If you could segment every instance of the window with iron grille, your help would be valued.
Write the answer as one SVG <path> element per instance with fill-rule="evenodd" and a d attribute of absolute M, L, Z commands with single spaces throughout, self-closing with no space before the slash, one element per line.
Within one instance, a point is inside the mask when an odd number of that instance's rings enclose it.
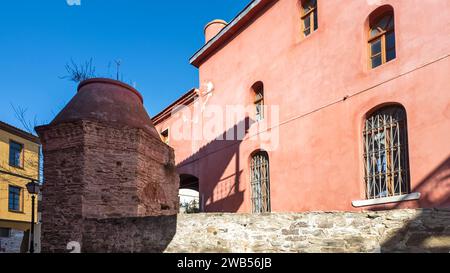
<path fill-rule="evenodd" d="M 252 209 L 253 213 L 266 213 L 271 211 L 270 198 L 270 182 L 269 159 L 267 152 L 260 152 L 255 154 L 252 158 L 251 163 L 251 177 L 252 199 Z"/>
<path fill-rule="evenodd" d="M 381 109 L 371 115 L 366 119 L 364 132 L 363 136 L 364 140 L 364 161 L 365 171 L 366 193 L 367 199 L 374 199 L 410 194 L 408 149 L 407 140 L 407 123 L 406 112 L 404 108 L 400 106 L 389 106 Z"/>
<path fill-rule="evenodd" d="M 22 189 L 18 187 L 13 186 L 9 186 L 9 210 L 12 211 L 19 212 L 21 209 L 21 193 Z"/>

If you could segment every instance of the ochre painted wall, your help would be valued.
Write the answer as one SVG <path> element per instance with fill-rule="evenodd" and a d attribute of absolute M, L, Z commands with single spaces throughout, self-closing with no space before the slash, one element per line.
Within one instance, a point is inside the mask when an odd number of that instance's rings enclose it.
<path fill-rule="evenodd" d="M 280 107 L 279 121 L 271 126 L 277 126 L 280 137 L 279 148 L 268 151 L 270 158 L 271 200 L 272 210 L 276 212 L 296 212 L 322 210 L 352 211 L 366 209 L 433 207 L 450 207 L 450 1 L 426 1 L 426 9 L 422 0 L 386 0 L 374 1 L 348 0 L 318 1 L 319 29 L 306 38 L 301 36 L 299 1 L 295 0 L 278 1 L 200 65 L 200 86 L 211 81 L 214 85 L 214 92 L 207 105 L 252 105 L 251 86 L 258 81 L 264 82 L 265 105 Z M 421 192 L 421 200 L 374 207 L 354 208 L 351 201 L 364 199 L 365 194 L 362 140 L 363 121 L 366 114 L 378 106 L 391 103 L 399 103 L 407 110 L 411 184 L 412 192 Z M 256 149 L 267 149 L 267 143 L 246 140 L 228 144 L 218 141 L 175 141 L 172 136 L 170 144 L 175 150 L 180 172 L 197 176 L 200 181 L 200 190 L 208 211 L 251 212 L 249 158 Z M 375 69 L 369 69 L 367 51 L 367 17 L 379 7 L 388 4 L 394 8 L 397 55 L 396 59 Z M 157 125 L 158 130 L 172 127 L 177 118 L 171 118 Z M 196 154 L 198 146 L 204 147 Z"/>
<path fill-rule="evenodd" d="M 31 181 L 24 179 L 0 173 L 0 226 L 2 227 L 18 229 L 24 230 L 29 228 L 31 217 L 31 197 L 26 188 L 26 184 Z M 0 130 L 0 169 L 9 172 L 32 178 L 38 180 L 39 172 L 39 145 L 23 138 L 12 134 L 3 130 Z M 11 140 L 24 145 L 23 164 L 23 168 L 17 168 L 9 166 L 9 144 Z M 8 207 L 9 189 L 9 185 L 21 188 L 21 212 L 10 212 Z M 37 204 L 36 207 L 36 216 L 37 214 Z"/>

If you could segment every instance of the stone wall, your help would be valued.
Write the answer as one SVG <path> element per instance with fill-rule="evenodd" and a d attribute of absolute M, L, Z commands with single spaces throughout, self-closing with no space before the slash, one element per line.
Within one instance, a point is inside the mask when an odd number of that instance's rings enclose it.
<path fill-rule="evenodd" d="M 46 131 L 45 137 L 41 137 L 41 141 L 47 144 L 43 146 L 44 158 L 44 176 L 46 180 L 42 193 L 43 199 L 41 203 L 43 225 L 42 228 L 42 247 L 48 251 L 55 251 L 64 252 L 67 247 L 60 242 L 78 241 L 82 239 L 82 208 L 83 180 L 82 176 L 83 172 L 84 164 L 82 157 L 84 149 L 83 146 L 84 139 L 82 121 L 74 124 L 64 124 Z M 61 245 L 59 248 L 53 247 L 56 245 Z"/>
<path fill-rule="evenodd" d="M 172 240 L 176 231 L 177 215 L 171 216 L 158 216 L 127 218 L 105 219 L 85 219 L 84 226 L 83 241 L 81 242 L 82 252 L 87 253 L 105 252 L 108 253 L 160 253 L 164 251 Z"/>
<path fill-rule="evenodd" d="M 175 216 L 90 220 L 84 221 L 83 243 L 82 252 L 145 252 L 194 253 L 201 252 L 239 253 L 306 252 L 320 253 L 365 252 L 371 253 L 386 252 L 450 252 L 450 210 L 395 210 L 391 211 L 354 213 L 335 212 L 331 213 L 278 214 L 257 215 L 241 214 L 182 214 Z"/>
<path fill-rule="evenodd" d="M 43 188 L 42 217 L 43 222 L 42 239 L 43 252 L 65 252 L 67 243 L 73 241 L 78 242 L 83 241 L 83 228 L 85 219 L 112 219 L 116 218 L 177 215 L 179 205 L 178 200 L 179 177 L 175 170 L 174 151 L 159 139 L 149 135 L 145 130 L 85 120 L 37 128 L 43 144 L 44 162 L 44 174 L 46 181 Z"/>
<path fill-rule="evenodd" d="M 11 230 L 11 232 L 10 237 L 6 238 L 2 237 L 1 239 L 0 237 L 0 253 L 20 253 L 21 251 L 21 246 L 24 235 L 24 231 L 15 230 Z"/>
<path fill-rule="evenodd" d="M 450 252 L 450 210 L 395 210 L 380 212 L 344 213 L 270 214 L 266 215 L 224 214 L 179 215 L 176 235 L 165 252 L 280 252 L 376 252 Z"/>

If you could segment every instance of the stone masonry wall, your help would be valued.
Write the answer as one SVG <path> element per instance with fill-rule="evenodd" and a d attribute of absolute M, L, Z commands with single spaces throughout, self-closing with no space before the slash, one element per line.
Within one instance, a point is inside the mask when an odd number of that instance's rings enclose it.
<path fill-rule="evenodd" d="M 80 242 L 84 240 L 83 226 L 86 219 L 107 219 L 175 215 L 178 211 L 178 199 L 179 177 L 174 167 L 174 154 L 173 149 L 141 129 L 132 128 L 84 120 L 47 126 L 38 128 L 43 143 L 45 184 L 43 188 L 42 217 L 43 221 L 42 248 L 44 252 L 65 252 L 68 242 Z"/>
<path fill-rule="evenodd" d="M 84 161 L 78 159 L 82 158 L 83 150 L 83 127 L 81 122 L 71 124 L 64 124 L 47 131 L 45 135 L 40 137 L 43 144 L 44 162 L 44 174 L 46 181 L 42 194 L 45 201 L 41 203 L 42 209 L 42 218 L 45 222 L 42 227 L 42 248 L 50 252 L 66 252 L 66 245 L 60 242 L 78 241 L 82 239 L 82 203 L 83 173 Z"/>
<path fill-rule="evenodd" d="M 24 235 L 24 231 L 15 230 L 11 230 L 11 236 L 7 238 L 0 238 L 0 253 L 20 253 L 21 251 L 21 246 Z"/>
<path fill-rule="evenodd" d="M 255 252 L 259 253 L 274 252 L 333 252 L 375 252 L 450 252 L 450 210 L 395 210 L 391 211 L 352 213 L 337 212 L 333 213 L 276 214 L 258 215 L 236 214 L 214 214 L 178 215 L 177 232 L 174 238 L 166 250 L 168 252 Z"/>
<path fill-rule="evenodd" d="M 175 170 L 166 167 L 166 165 L 174 165 L 174 151 L 160 140 L 139 129 L 100 123 L 84 121 L 84 155 L 79 159 L 85 162 L 83 172 L 84 187 L 83 198 L 83 216 L 87 218 L 116 218 L 141 216 L 174 215 L 178 212 L 178 199 L 179 177 Z"/>
<path fill-rule="evenodd" d="M 84 219 L 83 224 L 83 238 L 81 242 L 81 252 L 86 253 L 240 253 L 346 253 L 415 252 L 424 253 L 431 252 L 450 253 L 450 209 L 448 210 L 401 210 L 353 213 L 347 212 L 331 212 L 295 213 L 254 215 L 248 214 L 184 214 L 165 216 L 101 219 Z"/>
<path fill-rule="evenodd" d="M 139 202 L 138 207 L 138 216 L 151 215 L 159 215 L 172 216 L 177 214 L 179 210 L 179 200 L 178 196 L 179 188 L 179 176 L 175 168 L 175 155 L 174 150 L 158 139 L 153 138 L 146 134 L 139 134 L 140 140 L 138 149 L 137 164 L 137 168 L 139 171 L 137 175 L 137 193 Z"/>
<path fill-rule="evenodd" d="M 181 214 L 176 217 L 154 217 L 92 220 L 84 221 L 83 252 L 157 252 L 180 253 L 214 252 L 225 253 L 231 252 L 270 253 L 274 252 L 303 253 L 319 253 L 366 252 L 370 253 L 389 252 L 450 252 L 450 210 L 395 210 L 391 211 L 352 213 L 336 212 L 332 213 L 274 214 L 260 215 L 238 214 Z"/>
<path fill-rule="evenodd" d="M 86 253 L 159 253 L 164 251 L 175 235 L 176 230 L 177 216 L 174 215 L 170 216 L 158 216 L 142 217 L 126 218 L 104 219 L 85 219 L 84 226 L 83 240 L 81 243 L 81 252 Z"/>

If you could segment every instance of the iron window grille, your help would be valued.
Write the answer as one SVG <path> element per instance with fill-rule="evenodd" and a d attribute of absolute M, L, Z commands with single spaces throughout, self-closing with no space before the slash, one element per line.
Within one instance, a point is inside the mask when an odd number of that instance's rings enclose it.
<path fill-rule="evenodd" d="M 252 157 L 251 164 L 251 177 L 252 199 L 252 213 L 266 213 L 271 212 L 270 197 L 270 179 L 269 160 L 267 152 L 259 152 Z"/>
<path fill-rule="evenodd" d="M 406 112 L 403 107 L 398 106 L 384 107 L 366 119 L 364 134 L 364 151 L 366 194 L 366 199 L 375 199 L 410 194 L 408 149 L 407 141 Z"/>

